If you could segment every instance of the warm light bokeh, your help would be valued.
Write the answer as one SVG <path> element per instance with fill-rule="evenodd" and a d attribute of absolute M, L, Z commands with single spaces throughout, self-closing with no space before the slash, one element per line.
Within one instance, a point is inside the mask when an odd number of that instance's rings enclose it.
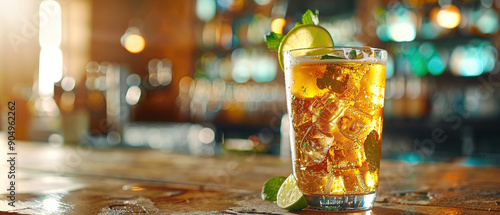
<path fill-rule="evenodd" d="M 437 17 L 437 23 L 441 26 L 445 28 L 452 29 L 458 26 L 461 20 L 461 16 L 458 7 L 457 7 L 453 5 L 444 5 L 438 13 L 436 19 Z"/>
<path fill-rule="evenodd" d="M 277 33 L 283 34 L 283 28 L 286 24 L 286 20 L 281 18 L 277 18 L 273 20 L 271 24 L 271 31 Z"/>
<path fill-rule="evenodd" d="M 130 34 L 130 36 L 129 34 L 125 40 L 124 45 L 124 46 L 127 50 L 128 51 L 135 54 L 136 53 L 138 53 L 144 50 L 145 46 L 145 38 L 138 34 Z"/>

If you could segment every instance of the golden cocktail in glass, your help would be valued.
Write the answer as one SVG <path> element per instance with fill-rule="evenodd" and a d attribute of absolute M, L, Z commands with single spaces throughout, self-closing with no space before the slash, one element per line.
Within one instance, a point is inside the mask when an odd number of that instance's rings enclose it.
<path fill-rule="evenodd" d="M 331 47 L 329 48 L 311 48 L 291 50 L 284 54 L 285 75 L 288 110 L 291 122 L 291 136 L 293 167 L 294 173 L 300 190 L 305 196 L 310 208 L 322 210 L 361 210 L 371 208 L 375 200 L 378 183 L 383 116 L 385 81 L 385 66 L 388 54 L 385 50 L 366 47 Z"/>

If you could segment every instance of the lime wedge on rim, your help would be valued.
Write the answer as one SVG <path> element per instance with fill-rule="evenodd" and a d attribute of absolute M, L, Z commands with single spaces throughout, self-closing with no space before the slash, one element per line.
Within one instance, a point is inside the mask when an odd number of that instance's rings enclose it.
<path fill-rule="evenodd" d="M 330 34 L 326 29 L 318 25 L 301 25 L 293 28 L 286 34 L 280 44 L 278 52 L 279 63 L 284 72 L 283 57 L 285 52 L 293 49 L 308 48 L 323 47 L 327 47 L 334 46 L 334 43 Z"/>
<path fill-rule="evenodd" d="M 307 201 L 306 200 L 304 196 L 299 189 L 297 185 L 295 177 L 294 177 L 292 173 L 285 181 L 281 186 L 278 192 L 277 197 L 277 203 L 280 208 L 283 208 L 289 210 L 300 210 L 305 208 L 308 207 Z"/>

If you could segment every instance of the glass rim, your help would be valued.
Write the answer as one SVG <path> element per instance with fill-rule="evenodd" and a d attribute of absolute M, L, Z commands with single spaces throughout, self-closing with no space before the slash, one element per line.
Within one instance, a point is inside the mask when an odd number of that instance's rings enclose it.
<path fill-rule="evenodd" d="M 304 48 L 292 49 L 283 53 L 284 55 L 284 59 L 304 57 L 314 59 L 312 58 L 316 57 L 333 54 L 332 56 L 337 56 L 344 60 L 355 61 L 363 59 L 369 59 L 382 60 L 384 65 L 388 59 L 388 52 L 384 49 L 376 48 L 365 46 L 358 46 L 360 47 L 352 46 L 328 46 L 326 47 L 314 47 Z M 364 53 L 361 58 L 353 58 L 349 57 L 351 51 L 356 51 L 357 55 Z M 338 59 L 330 59 L 330 61 L 338 61 Z M 368 52 L 372 54 L 368 54 Z"/>
<path fill-rule="evenodd" d="M 324 46 L 322 47 L 316 47 L 300 48 L 292 49 L 285 52 L 285 53 L 289 52 L 302 51 L 311 50 L 322 49 L 341 50 L 345 49 L 358 50 L 368 49 L 368 48 L 373 51 L 387 52 L 387 50 L 381 48 L 377 48 L 366 46 Z"/>

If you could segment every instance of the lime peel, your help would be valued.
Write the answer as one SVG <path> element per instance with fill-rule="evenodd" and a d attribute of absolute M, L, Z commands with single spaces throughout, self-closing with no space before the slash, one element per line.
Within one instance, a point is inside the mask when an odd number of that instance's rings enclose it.
<path fill-rule="evenodd" d="M 307 207 L 308 207 L 307 201 L 302 193 L 299 189 L 294 175 L 292 174 L 288 176 L 288 177 L 281 186 L 278 192 L 277 197 L 277 203 L 280 208 L 282 208 L 295 211 L 296 210 L 301 210 Z"/>
<path fill-rule="evenodd" d="M 279 64 L 284 71 L 284 64 L 283 66 L 284 58 L 284 53 L 290 50 L 295 49 L 306 48 L 327 47 L 334 46 L 334 43 L 330 34 L 326 29 L 318 25 L 301 25 L 295 27 L 286 34 L 281 41 L 278 52 Z"/>

